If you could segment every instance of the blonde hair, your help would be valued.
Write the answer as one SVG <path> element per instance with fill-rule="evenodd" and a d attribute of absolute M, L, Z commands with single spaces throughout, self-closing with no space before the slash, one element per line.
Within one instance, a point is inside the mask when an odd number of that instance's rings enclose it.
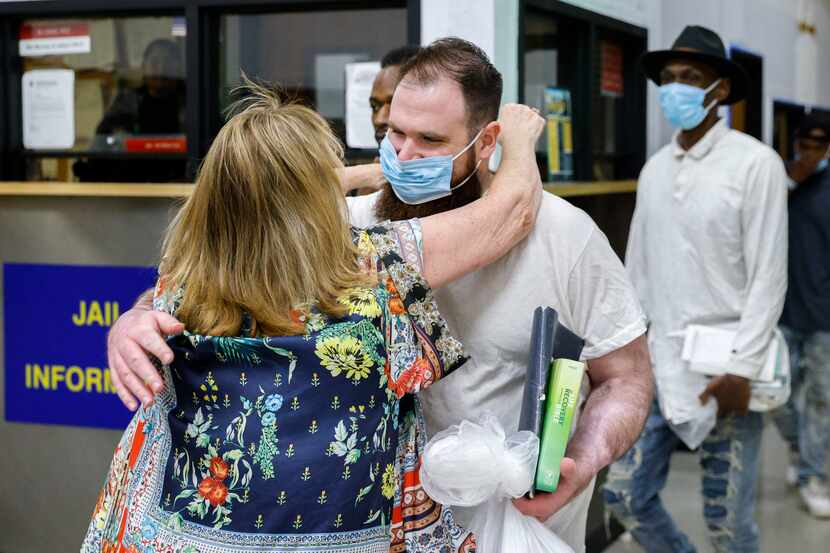
<path fill-rule="evenodd" d="M 321 312 L 334 316 L 346 314 L 346 307 L 336 300 L 346 289 L 366 284 L 368 277 L 359 267 L 349 227 L 337 169 L 342 167 L 343 148 L 325 120 L 311 109 L 295 103 L 283 103 L 276 91 L 244 79 L 241 89 L 247 96 L 231 107 L 236 113 L 220 130 L 201 165 L 194 190 L 170 225 L 164 244 L 160 274 L 166 287 L 183 286 L 184 293 L 176 315 L 192 333 L 231 336 L 240 333 L 243 311 L 251 314 L 252 335 L 285 335 L 301 333 L 304 326 L 292 310 L 316 305 Z"/>

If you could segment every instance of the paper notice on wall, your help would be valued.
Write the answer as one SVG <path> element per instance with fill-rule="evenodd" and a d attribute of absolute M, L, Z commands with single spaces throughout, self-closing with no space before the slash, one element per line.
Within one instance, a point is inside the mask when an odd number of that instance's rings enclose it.
<path fill-rule="evenodd" d="M 24 73 L 22 79 L 23 138 L 24 147 L 31 150 L 46 149 L 62 149 L 71 148 L 75 143 L 74 108 L 74 74 L 73 70 L 57 69 L 34 70 Z"/>
<path fill-rule="evenodd" d="M 186 26 L 186 18 L 183 16 L 179 17 L 174 17 L 172 23 L 171 36 L 176 37 L 187 37 Z"/>
<path fill-rule="evenodd" d="M 380 62 L 363 62 L 346 64 L 346 117 L 345 121 L 347 145 L 352 148 L 376 149 L 377 144 L 371 119 L 372 113 L 369 100 L 374 79 L 380 70 Z"/>
<path fill-rule="evenodd" d="M 19 33 L 19 56 L 24 57 L 89 53 L 91 49 L 91 41 L 88 23 L 66 22 L 40 23 L 35 25 L 26 23 L 21 25 Z"/>

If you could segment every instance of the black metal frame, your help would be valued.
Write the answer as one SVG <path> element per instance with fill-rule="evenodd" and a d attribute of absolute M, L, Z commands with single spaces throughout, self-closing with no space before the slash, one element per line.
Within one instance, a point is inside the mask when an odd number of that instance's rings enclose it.
<path fill-rule="evenodd" d="M 575 180 L 592 180 L 594 157 L 594 108 L 592 94 L 594 83 L 590 80 L 597 74 L 600 34 L 607 31 L 625 36 L 627 58 L 636 49 L 643 52 L 647 49 L 648 29 L 611 18 L 568 3 L 556 0 L 520 0 L 519 10 L 518 80 L 520 101 L 524 101 L 526 14 L 530 11 L 568 19 L 583 26 L 585 31 L 576 35 L 577 42 L 573 45 L 577 56 L 572 62 L 579 70 L 571 91 L 575 124 L 573 128 L 573 140 L 583 153 L 575 158 Z M 637 68 L 624 73 L 624 87 L 626 91 L 622 112 L 625 122 L 616 126 L 618 130 L 617 144 L 625 144 L 628 148 L 624 170 L 627 178 L 635 178 L 646 159 L 646 118 L 647 84 L 643 73 Z"/>
<path fill-rule="evenodd" d="M 193 176 L 197 167 L 221 124 L 219 109 L 218 40 L 219 21 L 222 14 L 246 14 L 300 11 L 345 10 L 387 8 L 407 8 L 407 44 L 420 44 L 420 0 L 213 0 L 75 0 L 71 2 L 47 0 L 0 3 L 0 112 L 0 180 L 23 180 L 26 156 L 77 157 L 78 152 L 24 152 L 22 147 L 20 81 L 22 70 L 21 60 L 17 54 L 17 30 L 22 19 L 45 17 L 106 17 L 176 15 L 185 17 L 187 29 L 186 43 L 186 104 L 185 127 L 188 139 L 189 176 Z M 147 154 L 140 156 L 149 159 L 183 158 L 181 154 Z M 113 154 L 83 152 L 84 157 L 113 157 Z M 124 153 L 132 159 L 136 155 Z"/>
<path fill-rule="evenodd" d="M 784 99 L 773 99 L 773 114 L 772 123 L 773 127 L 772 146 L 786 161 L 790 161 L 794 152 L 795 139 L 794 134 L 795 129 L 809 109 L 808 105 Z M 786 126 L 784 140 L 787 141 L 783 145 L 777 132 L 776 118 L 782 114 L 786 120 Z"/>
<path fill-rule="evenodd" d="M 764 109 L 765 105 L 764 90 L 764 56 L 759 52 L 747 49 L 733 43 L 729 48 L 729 57 L 744 68 L 749 78 L 749 88 L 746 99 L 746 128 L 744 132 L 762 141 L 764 140 Z M 732 113 L 730 109 L 729 115 L 731 124 Z"/>
<path fill-rule="evenodd" d="M 14 117 L 7 107 L 11 105 L 21 106 L 19 87 L 9 87 L 2 75 L 14 75 L 13 61 L 16 57 L 10 47 L 12 42 L 4 38 L 12 35 L 14 27 L 11 18 L 5 17 L 0 17 L 0 179 L 5 175 L 22 171 L 22 159 L 13 160 L 9 152 L 11 141 L 22 139 L 19 117 Z"/>

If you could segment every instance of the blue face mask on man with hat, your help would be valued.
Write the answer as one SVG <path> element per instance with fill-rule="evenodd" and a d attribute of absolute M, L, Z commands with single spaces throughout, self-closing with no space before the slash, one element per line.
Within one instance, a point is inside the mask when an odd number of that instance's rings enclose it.
<path fill-rule="evenodd" d="M 693 129 L 700 125 L 708 114 L 717 104 L 717 100 L 712 100 L 708 106 L 704 106 L 706 95 L 713 90 L 720 82 L 720 78 L 706 89 L 702 89 L 691 85 L 675 82 L 659 86 L 660 103 L 665 116 L 673 126 L 686 130 Z"/>
<path fill-rule="evenodd" d="M 641 59 L 641 64 L 648 78 L 658 85 L 660 101 L 665 117 L 673 126 L 686 131 L 697 128 L 705 121 L 708 114 L 719 105 L 729 105 L 742 100 L 746 95 L 748 84 L 748 77 L 741 67 L 727 57 L 725 48 L 719 36 L 711 30 L 697 26 L 687 26 L 669 50 L 647 52 Z M 665 82 L 664 71 L 673 63 L 687 63 L 696 67 L 703 65 L 718 77 L 706 87 L 679 82 L 680 78 L 676 77 L 674 82 Z M 705 98 L 725 80 L 730 84 L 728 95 L 721 100 L 714 98 L 707 103 Z"/>

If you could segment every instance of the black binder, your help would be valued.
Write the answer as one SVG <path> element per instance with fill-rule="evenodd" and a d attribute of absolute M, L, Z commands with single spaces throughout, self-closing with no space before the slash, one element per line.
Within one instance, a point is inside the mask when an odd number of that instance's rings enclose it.
<path fill-rule="evenodd" d="M 530 350 L 525 387 L 520 416 L 519 431 L 529 430 L 541 438 L 542 422 L 545 411 L 546 394 L 552 360 L 561 358 L 579 360 L 585 341 L 560 323 L 558 313 L 550 307 L 537 307 L 534 312 Z"/>

